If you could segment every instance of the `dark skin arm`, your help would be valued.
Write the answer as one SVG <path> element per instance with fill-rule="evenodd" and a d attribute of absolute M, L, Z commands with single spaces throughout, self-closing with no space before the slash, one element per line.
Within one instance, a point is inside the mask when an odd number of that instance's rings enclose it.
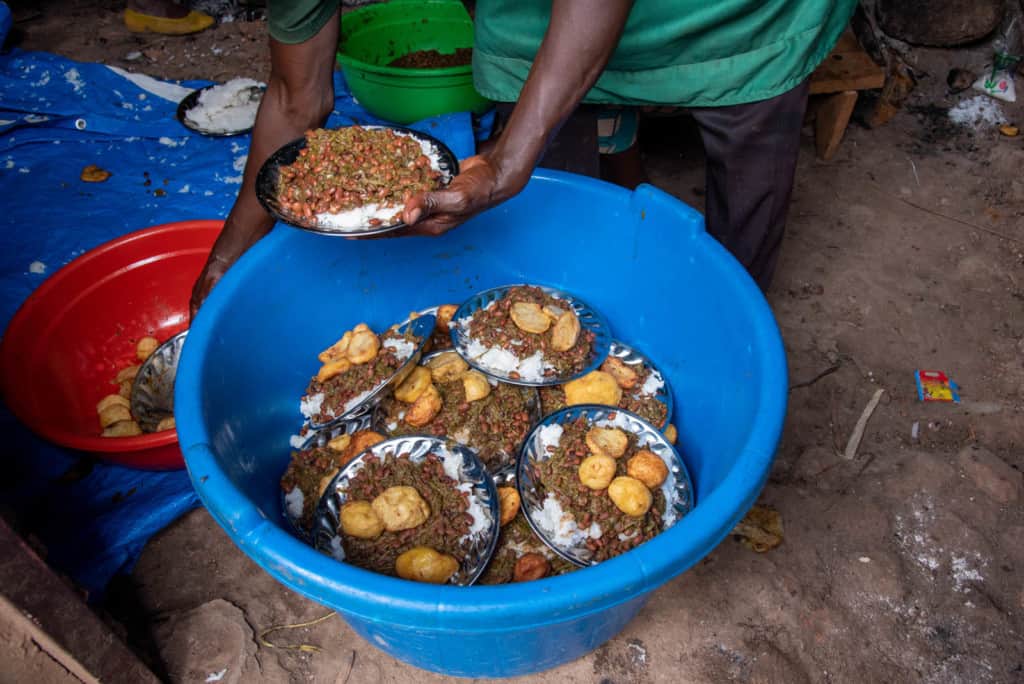
<path fill-rule="evenodd" d="M 440 235 L 477 214 L 510 198 L 522 190 L 543 153 L 549 139 L 576 107 L 600 76 L 617 45 L 632 6 L 632 0 L 554 0 L 548 29 L 506 128 L 492 151 L 463 160 L 459 174 L 445 190 L 417 195 L 406 203 L 402 219 L 411 226 L 407 232 L 424 235 Z"/>
<path fill-rule="evenodd" d="M 256 119 L 240 192 L 202 272 L 194 285 L 190 303 L 192 317 L 218 280 L 241 255 L 272 229 L 275 220 L 259 204 L 255 190 L 255 178 L 264 161 L 281 146 L 303 135 L 306 130 L 322 126 L 333 106 L 334 101 L 332 73 L 340 23 L 336 14 L 317 35 L 302 44 L 288 45 L 270 38 L 271 60 L 271 76 Z"/>

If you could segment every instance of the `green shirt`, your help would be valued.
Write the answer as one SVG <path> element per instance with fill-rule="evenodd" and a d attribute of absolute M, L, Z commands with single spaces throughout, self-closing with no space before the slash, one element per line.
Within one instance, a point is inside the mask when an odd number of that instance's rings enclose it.
<path fill-rule="evenodd" d="M 855 7 L 857 0 L 636 0 L 623 35 L 605 71 L 585 99 L 586 103 L 657 104 L 694 107 L 731 105 L 764 100 L 781 94 L 800 84 L 828 54 L 843 31 Z M 477 0 L 473 67 L 475 88 L 488 99 L 510 102 L 517 100 L 550 18 L 551 0 Z"/>

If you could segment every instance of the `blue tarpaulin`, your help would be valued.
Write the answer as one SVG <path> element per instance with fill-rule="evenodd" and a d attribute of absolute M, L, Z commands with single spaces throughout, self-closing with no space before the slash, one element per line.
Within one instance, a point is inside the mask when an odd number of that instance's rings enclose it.
<path fill-rule="evenodd" d="M 173 118 L 179 99 L 203 82 L 171 84 L 97 64 L 81 63 L 46 53 L 16 51 L 0 56 L 0 262 L 0 322 L 4 327 L 27 296 L 50 274 L 88 250 L 125 233 L 152 225 L 178 220 L 226 217 L 239 189 L 249 137 L 210 138 L 191 133 Z M 8 461 L 0 491 L 0 503 L 22 532 L 36 536 L 46 548 L 48 561 L 97 597 L 115 573 L 129 570 L 151 536 L 198 503 L 185 472 L 152 473 L 103 464 L 82 467 L 82 455 L 50 445 L 28 432 L 5 408 L 0 413 Z M 436 117 L 411 126 L 443 139 L 461 159 L 475 150 L 473 121 L 467 112 Z M 327 126 L 379 122 L 353 101 L 339 72 L 335 74 L 336 105 Z M 80 182 L 81 169 L 93 163 L 113 173 L 101 186 Z M 0 1 L 0 25 L 6 6 Z M 154 181 L 146 187 L 146 172 Z"/>

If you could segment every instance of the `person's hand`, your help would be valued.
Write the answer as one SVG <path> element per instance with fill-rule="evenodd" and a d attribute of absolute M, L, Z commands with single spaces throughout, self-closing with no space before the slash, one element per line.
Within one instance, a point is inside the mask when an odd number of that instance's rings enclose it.
<path fill-rule="evenodd" d="M 211 253 L 202 271 L 194 284 L 190 300 L 190 322 L 194 319 L 198 310 L 212 289 L 232 264 L 232 262 L 215 254 Z"/>
<path fill-rule="evenodd" d="M 525 184 L 525 178 L 508 178 L 490 156 L 478 155 L 465 159 L 461 164 L 460 172 L 445 189 L 416 195 L 405 202 L 403 220 L 408 226 L 404 234 L 436 236 L 440 235 L 487 209 L 498 204 L 519 192 Z"/>

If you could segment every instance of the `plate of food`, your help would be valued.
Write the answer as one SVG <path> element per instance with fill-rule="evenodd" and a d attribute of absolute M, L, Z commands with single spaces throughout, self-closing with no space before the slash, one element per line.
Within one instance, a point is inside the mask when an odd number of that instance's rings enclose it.
<path fill-rule="evenodd" d="M 392 394 L 376 406 L 374 423 L 377 430 L 393 436 L 416 434 L 424 434 L 450 438 L 473 449 L 490 472 L 495 472 L 513 463 L 524 440 L 534 424 L 540 419 L 540 404 L 536 389 L 497 381 L 470 367 L 456 352 L 449 350 L 427 354 Z"/>
<path fill-rule="evenodd" d="M 434 328 L 436 318 L 432 315 L 425 315 L 393 327 L 378 335 L 363 322 L 348 331 L 336 342 L 317 356 L 321 365 L 316 375 L 312 377 L 300 402 L 300 411 L 313 430 L 319 430 L 335 422 L 371 411 L 376 402 L 391 388 L 402 382 L 420 359 L 423 348 Z"/>
<path fill-rule="evenodd" d="M 437 138 L 415 130 L 396 126 L 369 125 L 307 131 L 305 136 L 289 143 L 272 154 L 262 166 L 256 180 L 257 196 L 264 208 L 277 219 L 296 227 L 321 234 L 348 237 L 361 237 L 391 232 L 404 226 L 400 216 L 407 198 L 420 192 L 435 190 L 447 186 L 458 172 L 458 162 L 451 150 Z"/>
<path fill-rule="evenodd" d="M 296 536 L 307 541 L 311 540 L 310 532 L 316 507 L 327 486 L 340 469 L 367 448 L 384 440 L 385 436 L 373 431 L 371 427 L 372 417 L 368 414 L 337 423 L 328 428 L 308 434 L 301 446 L 292 450 L 289 463 L 280 480 L 281 502 L 283 514 Z"/>
<path fill-rule="evenodd" d="M 499 500 L 500 520 L 500 530 L 494 552 L 486 569 L 477 582 L 480 586 L 531 581 L 564 574 L 575 570 L 579 567 L 554 553 L 536 534 L 527 522 L 516 485 L 515 466 L 510 466 L 493 475 Z"/>
<path fill-rule="evenodd" d="M 266 84 L 247 78 L 236 78 L 222 84 L 215 84 L 195 90 L 180 101 L 176 111 L 176 119 L 186 128 L 204 135 L 214 137 L 226 137 L 244 134 L 252 130 L 260 103 L 266 89 Z"/>
<path fill-rule="evenodd" d="M 538 537 L 565 560 L 580 566 L 594 565 L 631 550 L 672 526 L 694 507 L 694 491 L 685 463 L 663 434 L 645 420 L 629 412 L 604 406 L 585 405 L 569 407 L 544 418 L 527 438 L 517 464 L 517 485 L 526 519 Z"/>
<path fill-rule="evenodd" d="M 671 390 L 664 376 L 650 360 L 634 348 L 613 339 L 607 357 L 599 368 L 583 377 L 565 384 L 540 388 L 542 412 L 546 415 L 568 406 L 586 404 L 597 404 L 621 408 L 636 414 L 666 432 L 673 414 L 673 400 Z"/>
<path fill-rule="evenodd" d="M 579 378 L 601 365 L 607 355 L 611 340 L 608 326 L 603 316 L 579 298 L 551 287 L 521 284 L 494 288 L 477 294 L 462 304 L 453 316 L 450 326 L 454 349 L 475 369 L 504 382 L 533 386 L 557 385 Z"/>
<path fill-rule="evenodd" d="M 397 437 L 374 445 L 352 460 L 332 479 L 319 503 L 314 519 L 313 542 L 316 549 L 338 560 L 372 571 L 414 581 L 465 586 L 473 584 L 487 566 L 498 536 L 500 514 L 497 493 L 493 481 L 473 451 L 450 440 L 422 436 Z"/>

